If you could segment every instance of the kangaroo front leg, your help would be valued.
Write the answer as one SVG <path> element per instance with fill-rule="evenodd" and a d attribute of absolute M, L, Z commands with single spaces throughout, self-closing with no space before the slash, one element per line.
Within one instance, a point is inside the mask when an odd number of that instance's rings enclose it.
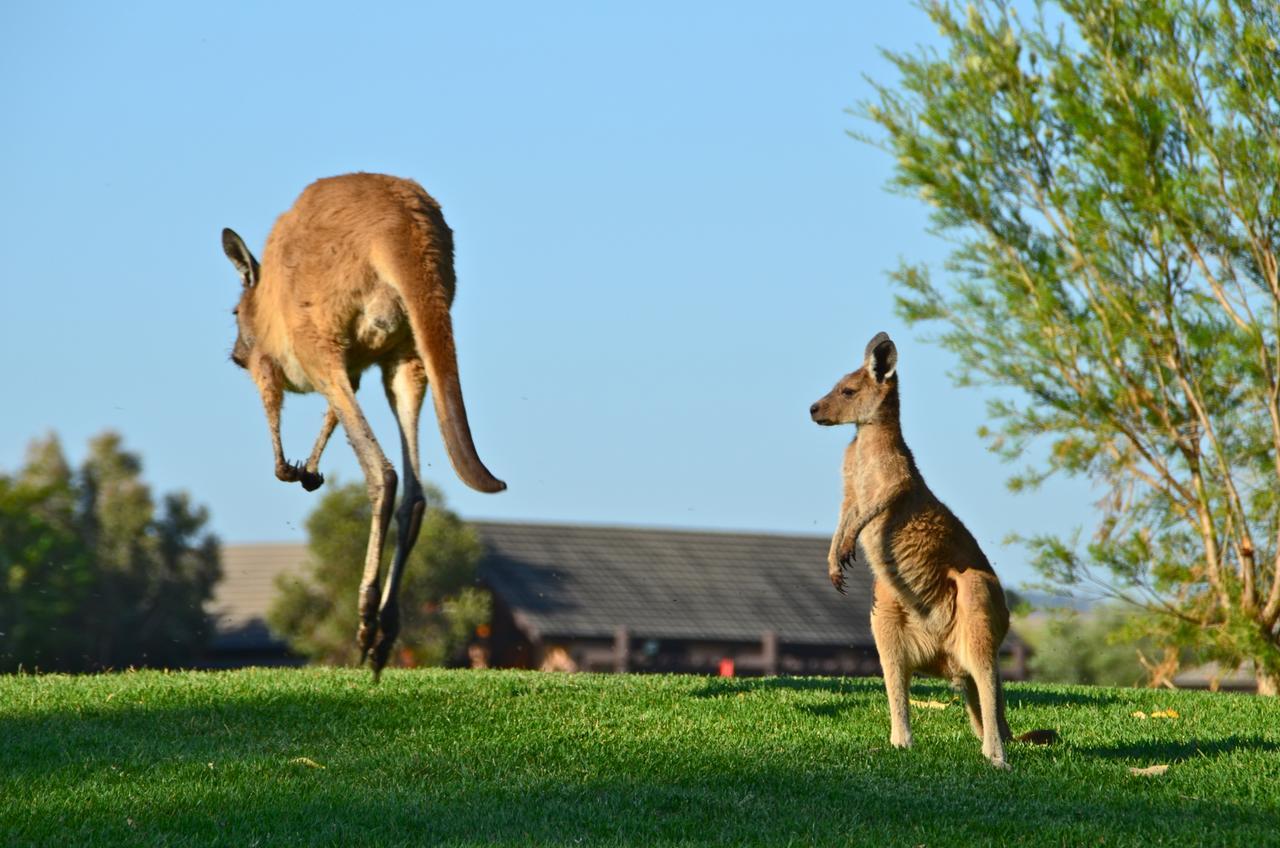
<path fill-rule="evenodd" d="M 252 363 L 252 375 L 260 393 L 269 427 L 273 450 L 275 474 L 279 480 L 286 482 L 298 482 L 302 477 L 302 469 L 298 463 L 289 463 L 284 456 L 280 431 L 280 424 L 283 401 L 283 377 L 278 368 L 266 358 L 260 357 Z"/>
<path fill-rule="evenodd" d="M 847 499 L 842 509 L 840 519 L 830 547 L 828 558 L 828 575 L 834 587 L 842 594 L 846 594 L 844 571 L 854 560 L 854 542 L 848 531 L 853 521 L 853 511 L 852 506 Z"/>
<path fill-rule="evenodd" d="M 300 480 L 304 489 L 311 491 L 318 489 L 323 483 L 325 478 L 318 469 L 320 459 L 334 430 L 338 423 L 338 417 L 331 404 L 326 410 L 325 417 L 311 453 L 302 471 Z"/>
<path fill-rule="evenodd" d="M 873 520 L 885 512 L 894 502 L 897 498 L 907 493 L 910 489 L 910 480 L 904 480 L 887 491 L 876 501 L 865 509 L 859 511 L 856 517 L 850 515 L 841 523 L 844 534 L 842 549 L 847 554 L 847 562 L 852 562 L 858 538 L 863 529 Z"/>

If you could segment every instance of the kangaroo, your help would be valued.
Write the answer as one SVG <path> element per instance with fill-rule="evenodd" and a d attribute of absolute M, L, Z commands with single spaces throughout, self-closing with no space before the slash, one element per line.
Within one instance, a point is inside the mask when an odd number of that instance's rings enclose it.
<path fill-rule="evenodd" d="M 398 591 L 405 562 L 417 539 L 425 507 L 418 444 L 418 414 L 429 382 L 438 423 L 452 466 L 465 484 L 482 492 L 500 492 L 507 487 L 483 465 L 474 448 L 460 387 L 450 313 L 455 291 L 452 234 L 437 202 L 414 181 L 378 174 L 356 173 L 319 180 L 309 185 L 273 226 L 260 264 L 234 230 L 223 229 L 222 248 L 241 276 L 242 288 L 235 314 L 239 332 L 230 359 L 250 374 L 258 388 L 269 426 L 277 478 L 314 490 L 324 483 L 317 465 L 336 424 L 342 424 L 364 473 L 372 508 L 372 521 L 360 589 L 358 641 L 362 662 L 369 656 L 377 680 L 400 629 Z M 397 488 L 397 474 L 379 446 L 355 396 L 362 372 L 378 364 L 385 392 L 398 421 L 403 457 L 404 491 L 397 513 L 397 547 L 381 595 L 376 582 Z M 322 392 L 329 404 L 317 439 L 306 464 L 286 462 L 279 433 L 283 392 Z"/>
<path fill-rule="evenodd" d="M 867 344 L 862 367 L 842 378 L 830 392 L 810 407 L 811 418 L 820 425 L 857 424 L 857 433 L 845 453 L 843 468 L 844 492 L 839 521 L 828 556 L 828 574 L 835 588 L 844 593 L 844 569 L 853 563 L 858 544 L 875 577 L 871 624 L 888 694 L 892 744 L 903 749 L 912 746 L 908 709 L 909 682 L 914 671 L 928 671 L 963 685 L 972 729 L 982 741 L 982 753 L 995 767 L 1006 768 L 1004 744 L 1010 737 L 996 652 L 1008 630 L 1009 615 L 1000 582 L 972 535 L 927 486 L 901 433 L 896 346 L 883 331 Z"/>

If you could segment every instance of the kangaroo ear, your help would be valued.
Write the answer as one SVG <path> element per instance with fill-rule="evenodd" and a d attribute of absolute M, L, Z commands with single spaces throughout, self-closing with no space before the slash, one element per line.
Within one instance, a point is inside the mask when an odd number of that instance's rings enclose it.
<path fill-rule="evenodd" d="M 224 228 L 222 232 L 222 243 L 225 254 L 236 268 L 241 277 L 244 287 L 251 288 L 257 284 L 259 273 L 259 263 L 238 235 L 232 229 Z"/>
<path fill-rule="evenodd" d="M 886 333 L 880 332 L 872 338 L 865 349 L 864 358 L 864 365 L 868 372 L 874 375 L 877 382 L 883 382 L 895 373 L 897 360 L 896 346 Z"/>

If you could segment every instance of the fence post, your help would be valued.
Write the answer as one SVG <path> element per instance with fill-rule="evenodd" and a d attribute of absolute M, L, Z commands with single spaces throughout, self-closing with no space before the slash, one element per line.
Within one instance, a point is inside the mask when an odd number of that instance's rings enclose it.
<path fill-rule="evenodd" d="M 779 656 L 777 632 L 771 629 L 763 631 L 762 640 L 762 673 L 767 676 L 777 676 L 779 669 Z"/>
<path fill-rule="evenodd" d="M 614 672 L 623 674 L 629 670 L 630 642 L 629 632 L 627 626 L 618 626 L 615 631 L 614 646 Z"/>

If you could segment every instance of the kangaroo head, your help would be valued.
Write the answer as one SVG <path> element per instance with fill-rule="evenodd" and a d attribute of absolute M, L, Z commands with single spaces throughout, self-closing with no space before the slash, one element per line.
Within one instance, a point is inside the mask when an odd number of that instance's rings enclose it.
<path fill-rule="evenodd" d="M 254 346 L 255 339 L 252 331 L 256 294 L 256 287 L 259 275 L 259 263 L 238 235 L 232 229 L 226 228 L 222 232 L 222 243 L 225 254 L 238 271 L 242 281 L 241 297 L 233 313 L 237 318 L 238 332 L 237 337 L 230 355 L 231 360 L 241 368 L 247 368 Z"/>
<path fill-rule="evenodd" d="M 861 424 L 875 421 L 884 401 L 897 389 L 896 367 L 897 354 L 895 345 L 886 333 L 880 332 L 873 337 L 866 347 L 863 366 L 840 379 L 832 390 L 810 407 L 811 418 L 820 425 Z"/>

